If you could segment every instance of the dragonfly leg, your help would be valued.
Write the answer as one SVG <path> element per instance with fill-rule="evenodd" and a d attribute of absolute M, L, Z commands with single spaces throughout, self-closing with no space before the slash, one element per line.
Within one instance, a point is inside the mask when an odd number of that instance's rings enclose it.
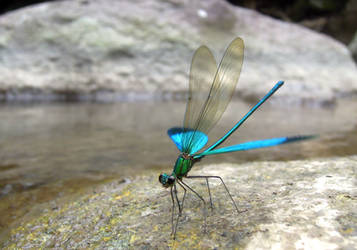
<path fill-rule="evenodd" d="M 172 202 L 172 211 L 171 222 L 172 228 L 171 235 L 175 234 L 174 233 L 174 218 L 175 206 L 175 202 L 173 193 L 174 191 L 172 185 L 170 191 Z"/>
<path fill-rule="evenodd" d="M 182 189 L 183 187 L 184 193 L 181 203 L 181 211 L 180 216 L 181 216 L 183 209 L 185 198 L 187 190 L 186 189 L 180 182 L 176 182 L 181 186 Z"/>
<path fill-rule="evenodd" d="M 184 205 L 185 198 L 187 190 L 186 189 L 180 182 L 176 182 L 183 188 L 184 192 L 184 193 L 181 204 L 181 212 L 177 215 L 176 222 L 173 233 L 173 239 L 175 239 L 177 230 L 178 222 L 179 222 L 179 218 L 181 217 Z"/>
<path fill-rule="evenodd" d="M 213 209 L 213 204 L 210 190 L 208 178 L 206 178 L 206 182 L 208 190 L 210 201 L 210 205 L 212 211 Z"/>
<path fill-rule="evenodd" d="M 202 176 L 203 177 L 199 176 L 186 176 L 186 178 L 204 178 L 206 179 L 207 189 L 208 187 L 208 192 L 210 200 L 210 206 L 213 211 L 213 203 L 210 190 L 208 179 L 208 177 Z"/>
<path fill-rule="evenodd" d="M 177 202 L 179 210 L 179 215 L 181 215 L 182 211 L 182 207 L 181 207 L 177 194 L 177 192 L 176 181 L 173 186 L 173 190 L 174 188 L 173 192 L 175 196 L 175 198 Z"/>
<path fill-rule="evenodd" d="M 208 178 L 214 178 L 219 179 L 222 183 L 233 204 L 238 214 L 239 213 L 244 212 L 247 210 L 239 211 L 239 210 L 234 200 L 229 191 L 229 190 L 225 184 L 223 180 L 220 176 L 188 176 L 185 178 L 205 178 L 207 182 L 208 185 Z M 209 193 L 209 194 L 211 198 L 210 191 Z"/>
<path fill-rule="evenodd" d="M 206 228 L 207 222 L 206 224 L 207 217 L 206 206 L 206 202 L 202 197 L 202 196 L 198 194 L 198 193 L 185 183 L 181 180 L 178 180 L 179 184 L 180 183 L 191 191 L 203 202 L 204 206 L 204 232 L 206 232 Z"/>
<path fill-rule="evenodd" d="M 208 190 L 208 192 L 210 200 L 210 204 L 212 211 L 213 209 L 213 203 L 210 190 L 209 184 L 208 180 L 209 176 L 186 176 L 186 178 L 192 178 L 190 179 L 198 178 L 202 178 L 203 180 L 203 177 L 206 181 L 207 186 Z"/>

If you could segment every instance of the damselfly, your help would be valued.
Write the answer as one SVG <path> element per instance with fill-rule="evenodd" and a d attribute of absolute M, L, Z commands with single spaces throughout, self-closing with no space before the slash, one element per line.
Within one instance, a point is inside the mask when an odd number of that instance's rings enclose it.
<path fill-rule="evenodd" d="M 182 213 L 187 190 L 191 191 L 203 202 L 204 210 L 205 226 L 206 224 L 206 202 L 202 196 L 184 182 L 182 178 L 200 178 L 205 179 L 207 184 L 211 208 L 212 204 L 211 194 L 209 186 L 209 179 L 213 178 L 221 181 L 235 208 L 239 214 L 239 210 L 222 178 L 218 176 L 189 176 L 188 174 L 195 163 L 207 155 L 211 155 L 273 146 L 311 138 L 313 136 L 305 136 L 283 137 L 247 142 L 217 149 L 217 147 L 221 144 L 237 129 L 270 97 L 283 85 L 283 81 L 279 81 L 258 103 L 221 138 L 201 152 L 200 151 L 208 141 L 208 134 L 221 117 L 231 99 L 240 75 L 244 54 L 244 44 L 242 38 L 236 38 L 230 44 L 226 50 L 218 68 L 211 52 L 206 46 L 202 46 L 197 49 L 193 57 L 190 71 L 188 100 L 187 102 L 183 125 L 182 127 L 176 127 L 168 129 L 168 134 L 181 152 L 177 159 L 171 174 L 162 173 L 159 177 L 160 182 L 165 188 L 170 187 L 172 203 L 172 214 L 171 218 L 172 228 L 172 234 L 175 239 L 179 218 Z M 181 203 L 178 198 L 176 184 L 180 185 L 184 191 Z M 175 202 L 179 210 L 175 225 L 174 222 Z"/>

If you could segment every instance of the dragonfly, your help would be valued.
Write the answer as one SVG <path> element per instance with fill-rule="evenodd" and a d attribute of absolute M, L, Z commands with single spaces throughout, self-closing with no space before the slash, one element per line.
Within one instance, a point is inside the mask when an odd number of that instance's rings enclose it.
<path fill-rule="evenodd" d="M 209 183 L 209 179 L 217 179 L 222 183 L 234 207 L 238 214 L 243 211 L 240 211 L 222 178 L 219 176 L 210 176 L 202 175 L 198 176 L 188 175 L 194 164 L 201 160 L 208 155 L 212 155 L 268 147 L 309 139 L 314 136 L 297 136 L 273 138 L 247 142 L 225 147 L 217 148 L 245 122 L 252 114 L 285 83 L 281 80 L 231 128 L 226 134 L 204 150 L 202 150 L 206 145 L 208 141 L 208 134 L 220 119 L 227 107 L 234 93 L 240 74 L 243 62 L 244 54 L 244 43 L 242 39 L 238 37 L 231 42 L 226 50 L 218 67 L 212 53 L 209 48 L 203 45 L 196 50 L 192 60 L 189 77 L 189 87 L 188 98 L 184 117 L 183 126 L 170 128 L 167 132 L 169 136 L 181 152 L 177 159 L 171 174 L 163 173 L 159 175 L 159 182 L 166 188 L 170 188 L 172 204 L 172 209 L 171 221 L 172 229 L 171 233 L 175 240 L 179 219 L 182 214 L 187 190 L 191 191 L 195 195 L 202 201 L 204 208 L 204 226 L 206 229 L 206 209 L 207 205 L 206 200 L 183 180 L 184 178 L 191 179 L 205 179 L 208 190 L 210 202 L 210 206 L 213 210 L 213 205 Z M 177 183 L 183 190 L 183 196 L 180 202 L 177 193 Z M 176 203 L 179 209 L 175 224 L 174 219 Z"/>

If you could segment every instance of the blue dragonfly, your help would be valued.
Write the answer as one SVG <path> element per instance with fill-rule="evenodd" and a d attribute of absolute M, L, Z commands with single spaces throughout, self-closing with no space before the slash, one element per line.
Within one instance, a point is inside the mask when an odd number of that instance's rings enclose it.
<path fill-rule="evenodd" d="M 240 212 L 236 204 L 223 180 L 220 176 L 193 176 L 188 174 L 195 163 L 201 160 L 205 156 L 274 146 L 303 140 L 312 138 L 314 136 L 303 136 L 283 137 L 252 141 L 225 147 L 217 148 L 221 144 L 245 122 L 254 112 L 285 83 L 280 81 L 253 107 L 222 137 L 210 146 L 202 151 L 208 141 L 208 134 L 222 116 L 231 99 L 237 84 L 239 78 L 244 56 L 244 41 L 240 38 L 236 38 L 230 44 L 226 50 L 218 68 L 214 58 L 210 50 L 205 46 L 199 47 L 194 54 L 191 65 L 189 79 L 189 88 L 188 99 L 184 118 L 183 127 L 176 127 L 168 129 L 168 134 L 177 147 L 181 152 L 177 159 L 171 174 L 162 173 L 159 177 L 159 182 L 166 188 L 170 187 L 172 203 L 172 214 L 171 218 L 172 230 L 171 234 L 175 240 L 179 218 L 182 214 L 187 189 L 192 192 L 203 202 L 204 208 L 204 224 L 206 228 L 206 202 L 204 198 L 192 188 L 183 181 L 183 178 L 196 179 L 205 179 L 207 185 L 211 208 L 213 208 L 213 206 L 209 184 L 209 179 L 218 179 L 223 185 L 235 208 L 238 213 Z M 182 200 L 180 203 L 177 193 L 177 188 L 176 184 L 180 185 L 184 192 Z M 179 210 L 175 225 L 174 223 L 175 202 Z"/>

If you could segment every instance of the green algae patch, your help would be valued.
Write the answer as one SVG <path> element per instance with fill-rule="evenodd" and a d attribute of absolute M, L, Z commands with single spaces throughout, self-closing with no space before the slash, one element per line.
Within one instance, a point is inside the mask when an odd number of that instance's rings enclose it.
<path fill-rule="evenodd" d="M 171 238 L 171 199 L 169 190 L 162 187 L 158 181 L 158 172 L 136 178 L 129 183 L 122 183 L 115 181 L 98 186 L 75 200 L 58 205 L 55 209 L 47 209 L 36 217 L 12 229 L 9 237 L 3 244 L 4 249 L 24 248 L 41 249 L 49 248 L 92 249 L 208 249 L 218 248 L 227 249 L 250 249 L 263 248 L 292 249 L 319 246 L 325 249 L 332 248 L 349 247 L 357 244 L 356 233 L 356 190 L 355 175 L 357 168 L 357 157 L 338 158 L 287 162 L 256 162 L 237 165 L 225 164 L 195 167 L 191 174 L 221 175 L 226 183 L 241 212 L 237 214 L 220 181 L 209 181 L 214 205 L 213 209 L 207 207 L 207 224 L 204 223 L 204 207 L 201 201 L 193 194 L 189 192 L 185 201 L 185 207 L 177 228 L 176 241 Z M 207 189 L 204 181 L 196 180 L 185 180 L 188 184 L 203 196 L 209 205 Z M 179 189 L 179 199 L 183 190 Z"/>

